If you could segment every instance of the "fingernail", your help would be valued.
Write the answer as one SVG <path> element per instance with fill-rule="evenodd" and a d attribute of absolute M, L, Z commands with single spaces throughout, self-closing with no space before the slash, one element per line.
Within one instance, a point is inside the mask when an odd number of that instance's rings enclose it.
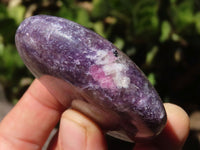
<path fill-rule="evenodd" d="M 63 118 L 61 121 L 59 135 L 60 133 L 60 144 L 62 148 L 62 149 L 71 150 L 85 150 L 86 142 L 86 129 L 74 121 L 70 120 L 66 118 Z"/>

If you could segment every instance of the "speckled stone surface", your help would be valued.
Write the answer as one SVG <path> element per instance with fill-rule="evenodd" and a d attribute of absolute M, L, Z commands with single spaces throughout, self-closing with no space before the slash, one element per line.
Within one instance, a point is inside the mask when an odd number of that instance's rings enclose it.
<path fill-rule="evenodd" d="M 114 136 L 128 141 L 148 139 L 153 137 L 160 133 L 164 127 L 166 122 L 166 114 L 160 98 L 155 90 L 138 67 L 124 54 L 120 51 L 110 42 L 93 32 L 74 22 L 61 18 L 42 15 L 29 17 L 21 23 L 16 33 L 16 45 L 20 55 L 27 66 L 30 70 L 49 90 L 61 103 L 67 107 L 72 107 L 81 111 L 98 123 L 104 129 Z M 75 102 L 71 100 L 76 99 Z"/>

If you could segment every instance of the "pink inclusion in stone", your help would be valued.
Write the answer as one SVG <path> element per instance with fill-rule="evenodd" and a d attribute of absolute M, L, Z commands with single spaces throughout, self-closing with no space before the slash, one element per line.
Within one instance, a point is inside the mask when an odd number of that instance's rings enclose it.
<path fill-rule="evenodd" d="M 93 79 L 99 83 L 102 88 L 116 89 L 116 86 L 111 76 L 106 76 L 106 75 L 101 67 L 97 65 L 92 65 L 90 68 L 90 74 L 92 75 Z"/>
<path fill-rule="evenodd" d="M 112 63 L 116 61 L 117 59 L 112 52 L 109 51 L 108 54 L 109 63 Z"/>

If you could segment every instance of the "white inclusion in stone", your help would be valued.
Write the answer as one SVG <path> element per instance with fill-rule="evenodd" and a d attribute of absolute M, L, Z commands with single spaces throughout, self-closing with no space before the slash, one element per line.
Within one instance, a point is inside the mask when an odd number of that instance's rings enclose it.
<path fill-rule="evenodd" d="M 118 88 L 128 88 L 128 87 L 130 83 L 130 78 L 124 75 L 127 70 L 127 66 L 124 64 L 115 62 L 116 58 L 112 53 L 111 53 L 101 50 L 99 51 L 97 51 L 96 59 L 95 63 L 99 65 L 103 65 L 103 67 L 102 68 L 105 74 L 106 75 L 112 77 L 113 80 L 115 84 Z"/>
<path fill-rule="evenodd" d="M 89 55 L 91 54 L 87 55 L 86 54 L 86 58 L 89 58 L 90 60 L 94 60 L 97 65 L 103 65 L 112 63 L 111 60 L 110 60 L 106 57 L 108 57 L 108 52 L 107 52 L 103 50 L 99 50 L 92 48 L 91 51 L 96 52 L 96 55 Z"/>
<path fill-rule="evenodd" d="M 122 64 L 118 63 L 111 63 L 113 64 L 104 65 L 103 67 L 103 71 L 104 71 L 106 75 L 111 75 L 111 76 L 114 81 L 114 82 L 118 88 L 128 88 L 130 82 L 130 78 L 127 78 L 129 77 L 123 75 L 123 74 L 126 70 L 126 66 Z"/>
<path fill-rule="evenodd" d="M 115 73 L 123 71 L 124 67 L 122 64 L 117 63 L 113 63 L 111 64 L 105 65 L 104 64 L 103 69 L 106 74 L 106 75 L 115 74 Z"/>
<path fill-rule="evenodd" d="M 118 63 L 117 64 L 116 59 L 117 59 L 112 52 L 108 52 L 104 50 L 99 50 L 97 51 L 96 52 L 96 56 L 87 55 L 86 58 L 88 58 L 92 60 L 95 60 L 96 65 L 101 66 L 102 66 L 103 71 L 107 77 L 108 76 L 111 77 L 114 82 L 115 86 L 119 88 L 128 88 L 130 83 L 130 78 L 126 76 L 125 77 L 125 72 L 126 72 L 128 68 L 127 68 L 126 64 Z M 93 50 L 94 52 L 94 49 Z"/>
<path fill-rule="evenodd" d="M 96 54 L 96 59 L 95 57 L 96 61 L 96 64 L 100 65 L 109 64 L 110 62 L 111 61 L 107 58 L 108 56 L 108 52 L 102 50 L 98 50 Z"/>

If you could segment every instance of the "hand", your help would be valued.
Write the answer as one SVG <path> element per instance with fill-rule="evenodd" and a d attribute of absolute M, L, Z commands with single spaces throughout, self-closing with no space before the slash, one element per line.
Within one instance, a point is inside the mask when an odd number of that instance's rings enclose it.
<path fill-rule="evenodd" d="M 106 143 L 103 134 L 98 126 L 93 122 L 85 116 L 74 110 L 69 109 L 64 112 L 64 108 L 46 89 L 38 80 L 35 80 L 27 91 L 16 105 L 7 115 L 0 123 L 0 150 L 40 150 L 48 137 L 51 131 L 56 125 L 60 121 L 60 126 L 59 131 L 53 139 L 49 146 L 49 150 L 56 150 L 54 149 L 65 150 L 106 150 Z M 175 105 L 171 104 L 165 104 L 166 109 L 168 117 L 167 125 L 163 131 L 155 140 L 148 143 L 142 144 L 136 144 L 133 150 L 144 150 L 159 149 L 174 150 L 181 149 L 187 137 L 189 130 L 189 120 L 187 114 L 179 107 Z"/>

